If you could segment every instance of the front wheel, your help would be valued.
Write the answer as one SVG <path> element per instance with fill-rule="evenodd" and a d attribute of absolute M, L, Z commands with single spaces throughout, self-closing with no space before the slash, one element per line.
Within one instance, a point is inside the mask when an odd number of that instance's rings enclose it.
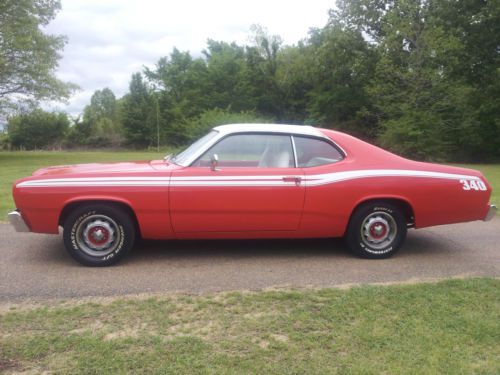
<path fill-rule="evenodd" d="M 407 224 L 404 216 L 399 208 L 389 203 L 383 202 L 374 202 L 363 205 L 356 209 L 352 216 L 348 227 L 346 239 L 348 245 L 353 252 L 358 255 L 365 258 L 379 259 L 389 257 L 399 250 L 406 237 L 407 229 Z"/>
<path fill-rule="evenodd" d="M 116 263 L 124 257 L 130 250 L 133 246 L 135 239 L 135 229 L 129 214 L 119 207 L 112 205 L 85 205 L 77 208 L 70 213 L 64 224 L 63 238 L 66 249 L 73 258 L 82 264 L 88 266 L 108 266 Z"/>

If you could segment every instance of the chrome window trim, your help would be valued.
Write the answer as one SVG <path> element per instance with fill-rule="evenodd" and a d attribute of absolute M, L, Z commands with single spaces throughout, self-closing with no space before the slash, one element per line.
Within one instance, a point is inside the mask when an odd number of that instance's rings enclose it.
<path fill-rule="evenodd" d="M 347 155 L 347 154 L 342 147 L 341 147 L 335 142 L 330 138 L 326 136 L 322 137 L 316 137 L 299 134 L 294 135 L 299 138 L 305 138 L 314 139 L 325 142 L 337 150 L 342 157 L 342 159 L 332 163 L 325 164 L 323 165 L 328 165 L 335 164 L 342 161 L 346 159 Z M 302 168 L 315 168 L 313 167 L 299 167 Z M 298 158 L 297 160 L 297 168 L 298 166 Z"/>
<path fill-rule="evenodd" d="M 250 131 L 242 131 L 240 132 L 235 132 L 227 133 L 220 137 L 214 137 L 217 138 L 210 146 L 205 148 L 203 152 L 198 154 L 197 158 L 192 161 L 188 166 L 191 166 L 201 158 L 204 154 L 218 143 L 229 137 L 233 136 L 242 135 L 272 135 L 285 137 L 289 139 L 293 135 L 291 134 L 282 132 Z M 293 144 L 291 141 L 292 145 L 292 152 L 293 150 Z M 295 168 L 294 166 L 290 168 Z M 213 128 L 216 129 L 218 128 Z"/>
<path fill-rule="evenodd" d="M 230 135 L 255 133 L 259 134 L 272 134 L 314 138 L 324 140 L 340 151 L 344 159 L 347 157 L 346 151 L 330 138 L 324 134 L 317 128 L 311 126 L 295 125 L 258 124 L 234 124 L 230 125 L 223 125 L 212 128 L 219 133 L 207 143 L 183 163 L 178 165 L 185 167 L 189 167 L 202 155 L 208 150 L 225 137 Z M 298 167 L 298 161 L 296 158 L 295 161 L 296 167 Z"/>
<path fill-rule="evenodd" d="M 290 135 L 291 139 L 293 152 L 294 158 L 294 162 L 295 168 L 298 168 L 298 161 L 297 156 L 295 143 L 294 136 L 293 134 Z"/>

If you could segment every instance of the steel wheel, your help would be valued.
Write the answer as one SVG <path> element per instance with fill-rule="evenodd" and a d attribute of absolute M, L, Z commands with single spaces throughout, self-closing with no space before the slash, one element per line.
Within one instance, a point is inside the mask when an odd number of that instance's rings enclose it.
<path fill-rule="evenodd" d="M 364 243 L 371 251 L 381 253 L 386 252 L 397 236 L 398 231 L 396 222 L 393 216 L 383 211 L 378 211 L 372 213 L 366 217 L 361 226 L 361 239 Z"/>
<path fill-rule="evenodd" d="M 91 256 L 100 257 L 105 256 L 113 252 L 119 244 L 122 236 L 115 221 L 109 217 L 104 215 L 90 215 L 79 223 L 76 229 L 76 240 L 82 251 Z"/>
<path fill-rule="evenodd" d="M 89 266 L 105 266 L 114 264 L 124 257 L 133 246 L 135 239 L 135 227 L 128 212 L 118 205 L 103 203 L 100 205 L 96 205 L 81 206 L 72 211 L 64 223 L 64 229 L 63 236 L 66 249 L 74 259 L 83 264 Z"/>
<path fill-rule="evenodd" d="M 380 201 L 374 201 L 359 206 L 354 212 L 350 220 L 346 235 L 346 240 L 348 245 L 353 252 L 362 257 L 369 258 L 386 258 L 398 251 L 405 239 L 407 230 L 407 224 L 404 216 L 399 207 L 388 202 Z"/>

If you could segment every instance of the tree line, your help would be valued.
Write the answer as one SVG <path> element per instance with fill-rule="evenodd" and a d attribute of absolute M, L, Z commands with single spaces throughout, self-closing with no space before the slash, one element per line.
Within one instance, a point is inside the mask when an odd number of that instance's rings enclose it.
<path fill-rule="evenodd" d="M 153 66 L 132 74 L 127 94 L 118 99 L 109 88 L 96 91 L 80 117 L 70 123 L 66 115 L 45 113 L 39 109 L 9 118 L 5 143 L 14 148 L 46 147 L 55 144 L 69 147 L 123 145 L 142 148 L 164 145 L 182 145 L 201 135 L 214 125 L 235 122 L 269 122 L 316 125 L 341 130 L 383 146 L 400 154 L 417 159 L 468 161 L 499 159 L 500 152 L 500 3 L 496 1 L 472 0 L 337 0 L 336 8 L 329 11 L 329 21 L 323 28 L 311 29 L 307 37 L 295 45 L 285 45 L 279 36 L 271 35 L 259 25 L 252 28 L 252 42 L 247 45 L 209 40 L 200 57 L 175 48 Z M 48 126 L 46 132 L 39 129 Z"/>

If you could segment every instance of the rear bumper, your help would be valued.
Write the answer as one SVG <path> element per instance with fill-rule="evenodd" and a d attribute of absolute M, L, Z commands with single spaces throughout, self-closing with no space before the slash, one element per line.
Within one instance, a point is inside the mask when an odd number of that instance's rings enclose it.
<path fill-rule="evenodd" d="M 19 211 L 13 211 L 8 214 L 8 217 L 11 224 L 15 229 L 18 232 L 28 232 L 32 231 L 30 229 L 22 217 Z"/>
<path fill-rule="evenodd" d="M 487 214 L 483 220 L 485 221 L 489 221 L 490 220 L 495 216 L 497 211 L 497 207 L 494 205 L 490 205 L 489 209 Z"/>

